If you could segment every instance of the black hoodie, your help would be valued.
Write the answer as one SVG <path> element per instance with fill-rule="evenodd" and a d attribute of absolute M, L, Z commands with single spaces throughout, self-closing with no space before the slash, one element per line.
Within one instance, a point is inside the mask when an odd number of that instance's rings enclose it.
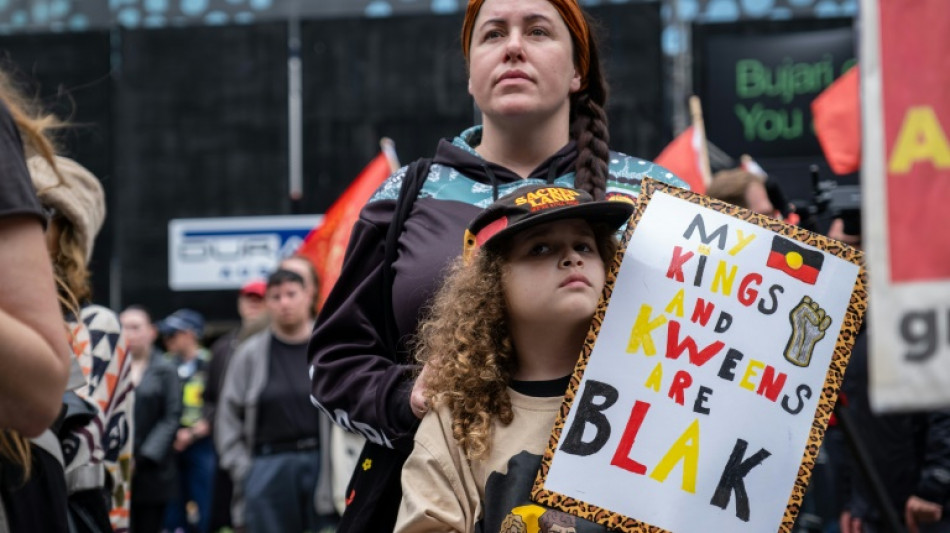
<path fill-rule="evenodd" d="M 387 346 L 382 298 L 383 270 L 386 236 L 406 167 L 391 175 L 362 210 L 351 236 L 340 276 L 331 291 L 318 318 L 308 350 L 312 367 L 312 399 L 340 426 L 359 433 L 375 444 L 410 452 L 417 420 L 411 411 L 409 401 L 414 366 L 409 355 Z M 576 146 L 572 140 L 524 179 L 502 166 L 485 161 L 472 149 L 480 139 L 480 127 L 471 128 L 452 141 L 444 140 L 439 144 L 425 184 L 406 221 L 399 243 L 399 255 L 394 264 L 392 299 L 399 337 L 403 339 L 415 333 L 421 310 L 440 286 L 446 266 L 461 253 L 464 231 L 477 213 L 496 199 L 521 186 L 549 182 L 573 187 Z M 637 196 L 643 176 L 684 187 L 684 183 L 661 166 L 611 151 L 607 195 Z"/>

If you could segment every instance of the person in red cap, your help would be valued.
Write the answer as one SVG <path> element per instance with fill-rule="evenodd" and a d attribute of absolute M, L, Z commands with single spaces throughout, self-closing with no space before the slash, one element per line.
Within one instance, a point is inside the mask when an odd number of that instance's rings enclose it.
<path fill-rule="evenodd" d="M 206 418 L 210 421 L 214 421 L 214 408 L 217 401 L 230 357 L 237 345 L 245 339 L 257 332 L 263 330 L 267 323 L 265 299 L 266 289 L 266 281 L 262 279 L 253 279 L 244 283 L 238 293 L 237 300 L 237 311 L 240 318 L 240 325 L 218 338 L 211 348 L 212 355 L 209 367 L 208 383 L 204 392 Z"/>
<path fill-rule="evenodd" d="M 204 401 L 205 419 L 209 421 L 212 439 L 214 435 L 214 423 L 216 406 L 220 396 L 226 371 L 232 355 L 239 344 L 252 335 L 264 329 L 267 324 L 267 316 L 265 298 L 267 283 L 262 279 L 252 279 L 243 284 L 237 295 L 237 309 L 240 320 L 240 325 L 221 336 L 211 347 L 212 356 L 208 372 L 208 381 L 204 393 Z M 229 474 L 217 464 L 213 486 L 213 497 L 209 527 L 212 532 L 231 526 L 231 497 L 233 489 Z"/>
<path fill-rule="evenodd" d="M 455 262 L 420 329 L 415 358 L 427 368 L 422 377 L 426 402 L 416 415 L 424 415 L 415 436 L 415 445 L 402 470 L 403 495 L 395 532 L 459 531 L 538 531 L 542 520 L 566 527 L 561 531 L 607 531 L 600 526 L 530 502 L 529 495 L 554 423 L 602 294 L 608 268 L 617 250 L 615 231 L 627 221 L 634 207 L 626 202 L 596 201 L 586 192 L 564 187 L 544 185 L 524 187 L 498 200 L 475 218 L 466 232 L 463 257 Z M 536 510 L 525 514 L 526 505 Z"/>

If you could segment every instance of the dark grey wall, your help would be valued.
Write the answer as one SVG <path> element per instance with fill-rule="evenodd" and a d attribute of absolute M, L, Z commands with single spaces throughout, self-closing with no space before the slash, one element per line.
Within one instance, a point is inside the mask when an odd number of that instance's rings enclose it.
<path fill-rule="evenodd" d="M 289 213 L 287 196 L 288 151 L 286 49 L 287 25 L 276 22 L 245 26 L 127 30 L 121 31 L 121 68 L 117 69 L 114 126 L 117 185 L 113 190 L 118 204 L 111 221 L 116 225 L 115 254 L 121 279 L 121 304 L 145 303 L 159 315 L 187 305 L 212 318 L 233 314 L 233 294 L 229 291 L 200 292 L 173 292 L 168 288 L 167 223 L 174 218 L 269 215 Z"/>
<path fill-rule="evenodd" d="M 90 267 L 93 273 L 93 291 L 97 301 L 108 302 L 110 291 L 108 276 L 112 254 L 113 226 L 112 221 L 116 208 L 116 198 L 109 192 L 115 185 L 113 154 L 112 107 L 113 97 L 110 33 L 104 30 L 56 34 L 21 34 L 0 37 L 0 68 L 11 75 L 25 94 L 37 99 L 43 107 L 70 121 L 71 127 L 58 132 L 56 137 L 62 152 L 78 160 L 100 178 L 106 191 L 107 217 L 96 243 Z"/>

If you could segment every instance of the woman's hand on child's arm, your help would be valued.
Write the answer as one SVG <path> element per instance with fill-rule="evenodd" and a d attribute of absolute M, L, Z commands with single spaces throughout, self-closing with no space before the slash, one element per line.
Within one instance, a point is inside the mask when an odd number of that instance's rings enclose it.
<path fill-rule="evenodd" d="M 425 381 L 430 368 L 428 364 L 425 364 L 420 374 L 416 379 L 410 394 L 410 404 L 412 412 L 417 418 L 422 419 L 429 410 L 429 404 L 425 397 L 426 388 Z"/>

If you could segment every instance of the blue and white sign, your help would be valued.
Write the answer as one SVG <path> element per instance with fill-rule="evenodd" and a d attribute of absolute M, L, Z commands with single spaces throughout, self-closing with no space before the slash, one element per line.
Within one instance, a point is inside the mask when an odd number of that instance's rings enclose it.
<path fill-rule="evenodd" d="M 236 289 L 250 279 L 264 277 L 271 273 L 281 259 L 294 253 L 310 231 L 322 222 L 323 215 L 292 215 L 287 216 L 174 219 L 169 222 L 169 287 L 177 291 L 202 290 L 223 290 Z"/>

